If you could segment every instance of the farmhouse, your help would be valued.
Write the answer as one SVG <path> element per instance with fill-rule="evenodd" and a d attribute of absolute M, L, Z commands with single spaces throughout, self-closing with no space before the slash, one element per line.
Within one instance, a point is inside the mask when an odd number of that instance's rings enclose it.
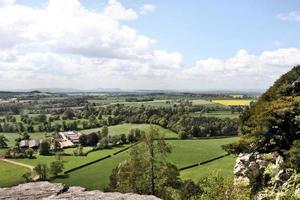
<path fill-rule="evenodd" d="M 61 148 L 65 148 L 74 146 L 74 144 L 79 143 L 79 138 L 81 135 L 81 133 L 73 131 L 69 131 L 67 132 L 59 132 L 58 135 L 58 139 L 57 139 L 60 144 Z"/>
<path fill-rule="evenodd" d="M 29 148 L 27 147 L 35 149 L 39 148 L 40 144 L 40 141 L 38 140 L 31 139 L 33 140 L 21 140 L 19 146 L 22 148 Z"/>

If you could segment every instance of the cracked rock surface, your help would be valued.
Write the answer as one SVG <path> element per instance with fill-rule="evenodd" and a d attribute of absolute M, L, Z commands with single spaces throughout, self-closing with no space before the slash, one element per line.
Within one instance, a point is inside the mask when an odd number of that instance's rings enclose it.
<path fill-rule="evenodd" d="M 34 182 L 32 183 L 27 183 L 12 187 L 8 188 L 0 188 L 0 200 L 36 200 L 40 199 L 47 200 L 82 200 L 86 199 L 91 200 L 159 200 L 159 198 L 152 196 L 133 194 L 125 194 L 113 192 L 114 193 L 106 193 L 99 191 L 87 191 L 81 187 L 69 187 L 65 185 L 60 183 L 38 182 Z"/>

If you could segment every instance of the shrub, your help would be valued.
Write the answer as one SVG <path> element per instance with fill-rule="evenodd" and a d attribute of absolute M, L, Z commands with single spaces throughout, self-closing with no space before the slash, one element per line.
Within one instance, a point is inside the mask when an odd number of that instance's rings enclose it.
<path fill-rule="evenodd" d="M 297 172 L 300 172 L 300 140 L 295 140 L 297 141 L 294 141 L 292 146 L 290 150 L 289 150 L 287 154 L 288 154 L 288 164 L 293 168 L 297 170 Z"/>
<path fill-rule="evenodd" d="M 64 166 L 62 161 L 53 161 L 55 162 L 51 162 L 50 165 L 50 173 L 55 177 L 62 172 L 63 172 Z"/>
<path fill-rule="evenodd" d="M 43 181 L 47 180 L 48 168 L 46 164 L 38 164 L 34 169 L 34 170 L 39 177 L 39 180 Z"/>
<path fill-rule="evenodd" d="M 29 158 L 33 158 L 34 150 L 31 148 L 29 148 L 25 150 L 26 156 Z"/>

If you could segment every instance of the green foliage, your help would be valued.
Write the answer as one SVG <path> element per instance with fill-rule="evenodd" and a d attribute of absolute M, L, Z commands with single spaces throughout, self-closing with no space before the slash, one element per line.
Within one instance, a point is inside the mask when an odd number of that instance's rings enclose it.
<path fill-rule="evenodd" d="M 46 164 L 38 164 L 34 169 L 34 170 L 39 177 L 39 180 L 43 181 L 47 180 L 47 175 L 49 170 Z"/>
<path fill-rule="evenodd" d="M 50 165 L 50 172 L 54 177 L 58 176 L 58 174 L 62 173 L 64 168 L 63 162 L 58 160 L 58 161 L 51 162 Z"/>
<path fill-rule="evenodd" d="M 259 99 L 259 100 L 243 113 L 240 118 L 241 125 L 240 130 L 242 134 L 247 136 L 242 137 L 240 141 L 230 146 L 226 146 L 228 151 L 237 153 L 242 152 L 257 151 L 265 153 L 276 151 L 282 155 L 291 148 L 293 141 L 300 139 L 300 122 L 298 119 L 300 115 L 300 86 L 299 82 L 300 72 L 300 66 L 297 66 L 277 80 L 272 87 L 269 88 Z"/>
<path fill-rule="evenodd" d="M 4 135 L 0 135 L 0 148 L 5 148 L 9 145 L 7 145 L 8 140 Z"/>
<path fill-rule="evenodd" d="M 31 148 L 29 148 L 25 150 L 25 152 L 28 158 L 33 158 L 34 150 Z"/>
<path fill-rule="evenodd" d="M 232 178 L 225 178 L 221 176 L 217 173 L 218 174 L 212 174 L 199 180 L 199 185 L 203 192 L 200 199 L 203 200 L 213 200 L 211 199 L 218 200 L 250 200 L 250 190 L 247 188 L 241 186 L 235 185 Z"/>
<path fill-rule="evenodd" d="M 290 150 L 287 152 L 289 165 L 295 169 L 299 172 L 300 172 L 300 140 L 295 140 L 297 141 L 294 141 L 292 146 Z"/>
<path fill-rule="evenodd" d="M 143 194 L 156 194 L 158 189 L 159 189 L 158 185 L 158 177 L 168 178 L 168 174 L 163 174 L 163 176 L 160 176 L 158 171 L 165 169 L 166 166 L 170 167 L 164 160 L 167 153 L 170 153 L 170 148 L 160 136 L 157 129 L 150 127 L 149 133 L 143 135 L 142 144 L 133 147 L 130 152 L 130 159 L 120 164 L 117 168 L 113 170 L 111 177 L 110 189 L 123 192 L 133 192 Z M 179 177 L 179 171 L 176 176 Z M 162 182 L 164 181 L 160 180 Z"/>
<path fill-rule="evenodd" d="M 22 177 L 25 181 L 26 182 L 31 182 L 32 180 L 32 173 L 31 172 L 27 172 L 23 174 Z"/>
<path fill-rule="evenodd" d="M 50 153 L 50 146 L 49 142 L 44 140 L 45 141 L 43 141 L 40 143 L 39 152 L 40 155 L 49 155 Z"/>

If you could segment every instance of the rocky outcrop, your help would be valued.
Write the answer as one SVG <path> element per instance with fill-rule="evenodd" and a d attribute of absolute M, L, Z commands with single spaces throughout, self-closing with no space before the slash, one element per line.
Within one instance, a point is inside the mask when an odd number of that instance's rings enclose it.
<path fill-rule="evenodd" d="M 235 185 L 249 186 L 255 194 L 257 200 L 270 200 L 274 199 L 278 200 L 293 199 L 300 199 L 300 175 L 295 172 L 294 170 L 286 168 L 283 157 L 276 153 L 262 154 L 256 153 L 248 153 L 240 154 L 237 159 L 234 169 L 235 179 Z"/>
<path fill-rule="evenodd" d="M 17 200 L 15 199 L 22 200 L 36 200 L 40 199 L 47 200 L 82 200 L 86 199 L 97 200 L 154 200 L 159 200 L 159 198 L 152 196 L 133 194 L 110 193 L 106 193 L 99 191 L 87 191 L 81 187 L 69 187 L 65 185 L 60 183 L 38 182 L 31 183 L 21 184 L 17 186 L 9 188 L 0 188 L 0 200 Z"/>

